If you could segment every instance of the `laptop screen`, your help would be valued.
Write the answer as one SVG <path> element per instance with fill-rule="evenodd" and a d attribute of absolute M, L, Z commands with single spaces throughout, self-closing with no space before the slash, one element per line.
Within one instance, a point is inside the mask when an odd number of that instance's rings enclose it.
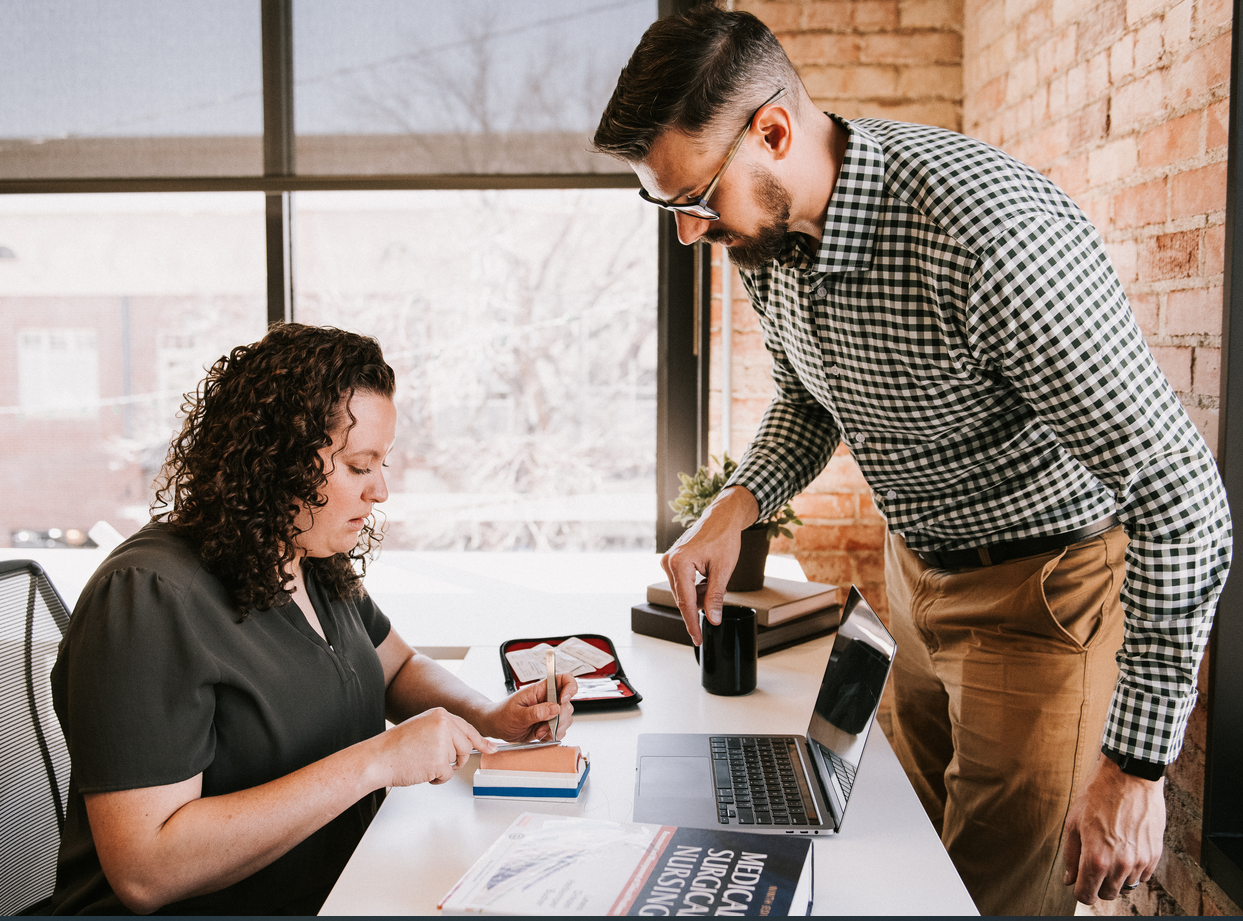
<path fill-rule="evenodd" d="M 824 674 L 807 734 L 809 741 L 833 753 L 853 769 L 857 768 L 887 680 L 895 648 L 892 637 L 881 621 L 856 589 L 852 586 Z"/>

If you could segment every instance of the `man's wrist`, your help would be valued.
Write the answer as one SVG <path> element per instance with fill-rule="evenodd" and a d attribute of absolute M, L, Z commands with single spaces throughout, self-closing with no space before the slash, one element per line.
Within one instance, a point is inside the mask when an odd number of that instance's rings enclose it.
<path fill-rule="evenodd" d="M 1117 765 L 1122 772 L 1128 775 L 1151 781 L 1158 781 L 1164 774 L 1166 765 L 1161 763 L 1142 760 L 1122 753 L 1107 746 L 1102 746 L 1102 753 Z"/>

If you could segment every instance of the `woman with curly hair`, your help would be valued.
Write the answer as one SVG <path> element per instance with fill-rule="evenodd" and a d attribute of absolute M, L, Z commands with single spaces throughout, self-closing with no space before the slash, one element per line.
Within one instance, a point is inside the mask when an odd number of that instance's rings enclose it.
<path fill-rule="evenodd" d="M 82 592 L 52 674 L 53 696 L 74 765 L 52 909 L 58 913 L 315 914 L 391 786 L 444 782 L 475 750 L 492 751 L 491 737 L 518 741 L 546 737 L 552 716 L 565 728 L 572 718 L 573 678 L 559 680 L 559 704 L 532 687 L 493 703 L 406 644 L 367 595 L 354 565 L 381 539 L 372 529 L 372 508 L 387 498 L 383 464 L 395 438 L 394 377 L 375 340 L 338 330 L 286 324 L 217 361 L 191 402 L 157 484 L 158 516 L 106 558 Z"/>

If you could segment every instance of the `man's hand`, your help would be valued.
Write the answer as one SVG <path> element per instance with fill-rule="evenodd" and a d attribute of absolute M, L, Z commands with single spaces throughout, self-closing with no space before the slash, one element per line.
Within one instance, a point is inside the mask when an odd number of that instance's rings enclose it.
<path fill-rule="evenodd" d="M 1067 820 L 1064 859 L 1066 870 L 1063 883 L 1074 886 L 1078 902 L 1091 905 L 1098 899 L 1114 900 L 1122 888 L 1147 881 L 1155 870 L 1162 853 L 1165 822 L 1164 779 L 1151 781 L 1125 774 L 1114 762 L 1101 755 L 1092 775 L 1073 803 Z"/>
<path fill-rule="evenodd" d="M 661 564 L 666 573 L 689 634 L 696 646 L 703 642 L 697 614 L 701 607 L 711 623 L 719 624 L 727 583 L 737 562 L 741 542 L 740 533 L 758 519 L 759 505 L 753 494 L 743 486 L 732 486 L 722 491 L 703 514 L 662 557 Z M 706 577 L 705 582 L 697 586 L 697 575 L 703 573 Z"/>

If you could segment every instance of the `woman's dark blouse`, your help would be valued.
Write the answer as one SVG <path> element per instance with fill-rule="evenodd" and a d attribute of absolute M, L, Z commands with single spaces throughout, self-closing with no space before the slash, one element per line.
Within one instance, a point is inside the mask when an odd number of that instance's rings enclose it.
<path fill-rule="evenodd" d="M 171 784 L 202 774 L 202 796 L 226 794 L 268 782 L 385 730 L 384 679 L 376 648 L 389 633 L 390 622 L 367 597 L 350 601 L 328 600 L 308 571 L 307 590 L 329 642 L 316 635 L 295 603 L 240 617 L 218 579 L 206 572 L 190 546 L 159 525 L 148 525 L 117 548 L 93 575 L 78 601 L 52 673 L 53 698 L 73 764 L 54 903 L 56 913 L 128 913 L 103 876 L 88 823 L 82 795 Z M 378 808 L 383 790 L 367 796 L 270 865 L 226 889 L 171 904 L 163 912 L 196 915 L 316 913 Z"/>

